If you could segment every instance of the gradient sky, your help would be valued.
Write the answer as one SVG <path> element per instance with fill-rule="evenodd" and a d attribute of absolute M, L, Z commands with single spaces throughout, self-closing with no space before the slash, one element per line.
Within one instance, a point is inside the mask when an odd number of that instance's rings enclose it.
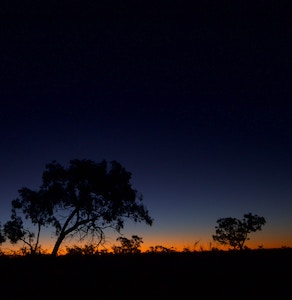
<path fill-rule="evenodd" d="M 1 13 L 0 131 L 1 155 L 0 223 L 4 224 L 9 218 L 11 201 L 18 196 L 18 189 L 22 187 L 38 189 L 46 163 L 56 160 L 65 166 L 71 159 L 118 160 L 132 175 L 132 185 L 145 196 L 143 201 L 154 221 L 152 227 L 127 223 L 123 232 L 128 238 L 134 233 L 142 237 L 145 247 L 159 245 L 176 248 L 191 247 L 197 242 L 207 249 L 215 230 L 216 220 L 222 217 L 242 218 L 244 213 L 251 212 L 265 217 L 267 222 L 262 231 L 252 235 L 247 245 L 270 247 L 292 246 L 292 175 L 291 32 L 292 26 L 286 2 L 260 2 L 256 5 L 210 6 L 206 5 L 193 9 L 171 6 L 148 10 L 119 6 L 114 9 L 91 7 L 71 7 L 67 13 L 66 5 L 27 13 L 23 8 Z M 109 245 L 115 243 L 115 236 L 108 236 Z"/>

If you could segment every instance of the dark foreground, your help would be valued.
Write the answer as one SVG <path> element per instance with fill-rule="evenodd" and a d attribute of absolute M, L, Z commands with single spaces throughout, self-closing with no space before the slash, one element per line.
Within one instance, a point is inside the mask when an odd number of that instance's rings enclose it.
<path fill-rule="evenodd" d="M 66 256 L 54 258 L 47 256 L 35 257 L 20 257 L 16 258 L 0 257 L 1 293 L 4 300 L 15 299 L 144 299 L 248 299 L 288 299 L 292 292 L 292 249 L 275 249 L 273 250 L 257 250 L 240 252 L 204 252 L 161 254 L 143 254 L 127 256 L 109 255 L 86 257 L 70 257 Z"/>

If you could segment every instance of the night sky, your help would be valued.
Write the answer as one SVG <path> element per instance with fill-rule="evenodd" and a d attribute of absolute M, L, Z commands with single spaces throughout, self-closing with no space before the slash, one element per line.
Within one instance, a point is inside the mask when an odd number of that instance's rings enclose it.
<path fill-rule="evenodd" d="M 93 2 L 63 1 L 63 5 L 39 6 L 32 9 L 23 6 L 3 9 L 1 13 L 0 82 L 0 162 L 0 221 L 2 225 L 9 219 L 11 201 L 17 197 L 19 187 L 38 189 L 46 163 L 56 160 L 66 166 L 71 159 L 118 160 L 132 175 L 132 186 L 144 195 L 143 201 L 154 221 L 152 226 L 127 222 L 123 232 L 128 238 L 134 233 L 142 237 L 145 247 L 159 245 L 180 249 L 193 246 L 195 242 L 207 249 L 214 233 L 217 219 L 224 217 L 242 218 L 244 213 L 251 212 L 265 217 L 267 222 L 262 231 L 252 235 L 247 245 L 253 247 L 271 247 L 292 246 L 292 167 L 291 38 L 292 26 L 290 1 L 267 1 L 239 2 L 235 5 L 214 4 L 208 1 L 201 5 L 184 7 L 177 2 L 158 1 L 155 6 L 124 5 L 110 2 L 102 7 Z M 115 243 L 115 236 L 108 237 L 109 245 Z"/>

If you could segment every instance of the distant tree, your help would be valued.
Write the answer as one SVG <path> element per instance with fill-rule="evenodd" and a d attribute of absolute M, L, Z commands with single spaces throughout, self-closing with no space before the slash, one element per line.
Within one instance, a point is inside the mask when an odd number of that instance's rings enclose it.
<path fill-rule="evenodd" d="M 251 214 L 252 213 L 244 214 L 244 218 L 241 220 L 234 218 L 229 217 L 227 218 L 221 218 L 217 220 L 218 226 L 215 226 L 216 232 L 213 236 L 213 240 L 223 245 L 229 245 L 236 250 L 242 250 L 246 241 L 249 240 L 248 235 L 253 232 L 260 231 L 262 227 L 266 222 L 265 218 L 260 216 Z"/>
<path fill-rule="evenodd" d="M 142 238 L 136 235 L 132 235 L 132 237 L 133 238 L 129 239 L 125 237 L 118 237 L 117 240 L 118 241 L 121 243 L 121 246 L 116 246 L 115 244 L 112 248 L 114 253 L 117 254 L 130 254 L 128 253 L 134 254 L 139 253 L 141 252 L 140 248 L 142 242 L 143 244 Z"/>
<path fill-rule="evenodd" d="M 171 253 L 176 251 L 172 248 L 174 247 L 168 248 L 161 245 L 157 245 L 155 246 L 150 246 L 148 250 L 146 251 L 149 253 Z"/>
<path fill-rule="evenodd" d="M 65 167 L 54 161 L 47 165 L 42 177 L 42 184 L 37 192 L 26 188 L 19 189 L 20 197 L 12 201 L 12 209 L 11 220 L 4 225 L 4 233 L 13 244 L 22 241 L 28 245 L 33 253 L 38 247 L 40 232 L 43 227 L 53 226 L 57 238 L 51 254 L 56 256 L 60 246 L 66 237 L 77 237 L 81 240 L 90 235 L 101 243 L 105 240 L 104 230 L 109 227 L 119 232 L 123 228 L 125 218 L 130 219 L 135 222 L 144 222 L 148 225 L 152 225 L 153 220 L 142 203 L 142 195 L 132 188 L 130 181 L 131 173 L 127 171 L 116 161 L 112 161 L 110 165 L 104 160 L 100 164 L 90 160 L 80 160 L 76 159 L 70 161 L 69 167 Z M 22 217 L 31 222 L 36 233 L 24 225 Z"/>
<path fill-rule="evenodd" d="M 75 245 L 71 247 L 66 247 L 67 256 L 68 255 L 85 255 L 89 256 L 90 255 L 94 255 L 98 253 L 98 251 L 95 246 L 96 245 L 90 244 L 85 244 L 84 246 L 80 247 L 76 245 Z"/>

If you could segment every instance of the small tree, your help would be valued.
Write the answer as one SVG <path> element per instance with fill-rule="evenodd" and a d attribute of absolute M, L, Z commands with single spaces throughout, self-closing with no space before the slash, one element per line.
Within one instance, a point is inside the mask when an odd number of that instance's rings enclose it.
<path fill-rule="evenodd" d="M 129 239 L 125 237 L 117 237 L 119 238 L 115 239 L 121 243 L 121 246 L 116 246 L 115 244 L 112 248 L 114 253 L 117 254 L 130 254 L 128 253 L 134 254 L 139 253 L 141 252 L 140 248 L 142 242 L 143 244 L 142 238 L 136 235 L 132 235 L 132 237 L 133 238 Z"/>
<path fill-rule="evenodd" d="M 18 241 L 22 241 L 26 246 L 22 249 L 26 251 L 28 246 L 30 254 L 34 254 L 40 251 L 39 241 L 41 229 L 44 226 L 50 221 L 50 217 L 48 218 L 42 211 L 41 207 L 43 204 L 41 200 L 41 195 L 28 189 L 24 188 L 19 191 L 22 198 L 22 202 L 18 199 L 12 201 L 12 207 L 11 220 L 4 224 L 4 232 L 5 236 L 9 239 L 12 244 L 18 243 Z M 22 209 L 22 211 L 25 215 L 26 218 L 30 218 L 32 223 L 36 226 L 36 234 L 28 228 L 24 227 L 22 218 L 16 214 L 18 209 Z"/>
<path fill-rule="evenodd" d="M 212 236 L 214 241 L 216 241 L 223 245 L 229 245 L 236 250 L 242 250 L 246 241 L 249 240 L 248 235 L 253 232 L 260 231 L 262 227 L 266 222 L 265 218 L 260 216 L 251 214 L 252 213 L 244 214 L 244 218 L 241 220 L 234 218 L 229 217 L 227 218 L 221 218 L 217 220 L 218 225 L 215 226 L 216 234 Z"/>
<path fill-rule="evenodd" d="M 80 247 L 76 245 L 74 245 L 71 247 L 66 247 L 66 249 L 67 255 L 83 255 L 90 256 L 94 255 L 98 253 L 98 251 L 95 245 L 91 244 L 85 244 L 84 246 Z"/>
<path fill-rule="evenodd" d="M 161 245 L 157 245 L 155 246 L 150 246 L 148 250 L 146 251 L 149 253 L 171 253 L 176 251 L 172 248 L 174 247 L 168 248 Z"/>
<path fill-rule="evenodd" d="M 130 219 L 135 222 L 144 222 L 151 226 L 153 221 L 142 203 L 142 195 L 132 188 L 130 181 L 131 173 L 126 171 L 117 161 L 111 161 L 110 167 L 106 161 L 99 163 L 88 160 L 80 160 L 76 159 L 70 161 L 70 165 L 66 168 L 55 161 L 47 165 L 42 177 L 42 184 L 39 190 L 35 191 L 25 188 L 19 190 L 20 197 L 12 201 L 12 209 L 11 220 L 4 225 L 4 233 L 13 244 L 22 241 L 29 246 L 33 254 L 38 248 L 40 233 L 42 228 L 50 226 L 55 229 L 56 241 L 51 254 L 56 257 L 59 248 L 64 239 L 69 236 L 84 240 L 88 235 L 97 238 L 100 244 L 105 238 L 104 230 L 109 227 L 119 232 L 123 228 L 125 218 Z M 25 226 L 30 219 L 33 229 Z M 27 220 L 24 225 L 22 217 Z"/>

